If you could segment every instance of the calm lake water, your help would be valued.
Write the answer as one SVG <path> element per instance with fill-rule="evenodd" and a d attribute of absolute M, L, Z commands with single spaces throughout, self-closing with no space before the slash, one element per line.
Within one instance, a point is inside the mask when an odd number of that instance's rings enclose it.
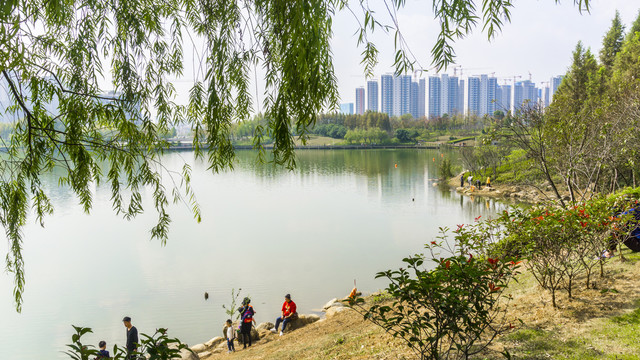
<path fill-rule="evenodd" d="M 125 332 L 121 319 L 128 314 L 141 332 L 151 334 L 157 327 L 168 327 L 169 333 L 194 346 L 221 334 L 221 327 L 226 317 L 221 305 L 230 303 L 232 289 L 242 288 L 242 295 L 251 295 L 257 322 L 274 321 L 286 293 L 290 292 L 301 313 L 316 313 L 330 298 L 347 296 L 356 278 L 359 289 L 366 293 L 384 288 L 386 282 L 374 279 L 376 272 L 401 266 L 402 257 L 422 251 L 423 245 L 438 235 L 438 227 L 472 222 L 478 215 L 489 216 L 505 207 L 491 200 L 463 197 L 447 189 L 433 186 L 440 154 L 437 150 L 309 150 L 298 152 L 298 168 L 293 171 L 256 164 L 254 152 L 241 151 L 234 171 L 213 175 L 200 163 L 194 162 L 192 153 L 167 154 L 163 160 L 168 167 L 178 169 L 185 161 L 193 165 L 193 185 L 202 209 L 202 222 L 197 225 L 186 206 L 178 204 L 171 208 L 173 222 L 167 246 L 162 247 L 158 241 L 150 241 L 149 229 L 154 225 L 155 215 L 152 210 L 132 221 L 123 220 L 111 211 L 109 187 L 96 187 L 92 215 L 85 215 L 67 189 L 57 187 L 51 178 L 50 191 L 56 211 L 41 229 L 32 218 L 25 230 L 24 255 L 27 281 L 22 314 L 15 313 L 11 295 L 13 284 L 10 274 L 0 274 L 0 359 L 67 359 L 61 352 L 70 341 L 73 325 L 91 327 L 95 333 L 86 336 L 85 342 L 96 345 L 100 339 L 108 342 L 108 348 L 125 342 Z M 0 250 L 6 255 L 6 241 L 1 241 Z M 207 302 L 203 295 L 206 290 L 210 296 Z"/>

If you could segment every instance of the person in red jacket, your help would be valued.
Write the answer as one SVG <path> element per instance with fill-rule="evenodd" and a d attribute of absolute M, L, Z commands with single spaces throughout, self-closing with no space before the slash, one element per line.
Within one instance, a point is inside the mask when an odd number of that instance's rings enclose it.
<path fill-rule="evenodd" d="M 288 321 L 294 320 L 298 317 L 296 304 L 291 299 L 291 295 L 286 293 L 285 297 L 285 301 L 282 307 L 282 315 L 276 319 L 275 328 L 270 330 L 275 333 L 279 330 L 278 329 L 281 322 L 282 324 L 282 329 L 279 335 L 282 336 L 286 326 L 290 322 Z"/>

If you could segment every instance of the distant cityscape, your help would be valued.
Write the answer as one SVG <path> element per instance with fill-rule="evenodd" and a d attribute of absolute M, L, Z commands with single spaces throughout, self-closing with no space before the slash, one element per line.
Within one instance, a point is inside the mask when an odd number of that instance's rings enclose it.
<path fill-rule="evenodd" d="M 380 112 L 397 117 L 409 114 L 414 118 L 437 118 L 446 115 L 482 116 L 493 115 L 496 110 L 514 113 L 525 105 L 539 104 L 545 107 L 549 106 L 564 76 L 556 76 L 538 86 L 531 79 L 518 81 L 521 76 L 514 76 L 503 78 L 504 84 L 500 85 L 494 73 L 459 77 L 455 68 L 453 75 L 441 74 L 430 76 L 426 79 L 405 75 L 398 76 L 391 74 L 386 74 L 377 79 L 367 81 L 366 86 L 355 88 L 355 103 L 342 103 L 339 111 L 344 114 L 363 114 L 367 111 Z"/>

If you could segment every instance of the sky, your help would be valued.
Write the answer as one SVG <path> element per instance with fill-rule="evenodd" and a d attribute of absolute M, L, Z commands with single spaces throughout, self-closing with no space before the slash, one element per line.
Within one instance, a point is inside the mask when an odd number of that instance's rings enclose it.
<path fill-rule="evenodd" d="M 640 0 L 590 0 L 592 10 L 588 13 L 580 13 L 572 0 L 561 0 L 558 5 L 555 0 L 515 0 L 510 23 L 504 25 L 502 31 L 490 42 L 479 26 L 469 37 L 458 41 L 453 45 L 457 55 L 455 62 L 462 67 L 463 76 L 495 73 L 499 84 L 512 83 L 514 76 L 522 76 L 518 80 L 529 79 L 529 72 L 533 81 L 539 86 L 553 76 L 565 74 L 571 63 L 571 53 L 579 40 L 598 55 L 603 37 L 611 25 L 616 9 L 620 11 L 623 23 L 628 28 L 637 17 L 640 6 Z M 360 62 L 362 49 L 357 46 L 358 19 L 348 9 L 336 13 L 333 22 L 333 37 L 331 43 L 341 103 L 355 102 L 355 88 L 366 84 L 363 66 Z M 406 5 L 397 12 L 400 29 L 421 68 L 431 68 L 431 50 L 439 30 L 438 20 L 434 19 L 431 7 L 434 0 L 406 0 Z M 182 79 L 168 79 L 177 87 L 176 103 L 187 104 L 189 91 L 195 78 L 201 78 L 197 73 L 198 54 L 203 50 L 202 40 L 191 43 L 185 39 L 184 49 L 185 75 Z M 374 72 L 374 78 L 393 71 L 393 60 L 395 55 L 393 34 L 387 34 L 378 29 L 370 38 L 380 50 L 379 63 Z M 258 66 L 256 74 L 251 73 L 250 78 L 257 80 L 257 84 L 251 84 L 254 99 L 252 113 L 261 112 L 264 98 L 264 70 Z M 383 0 L 365 0 L 375 10 L 379 21 L 386 23 L 390 22 Z M 101 81 L 105 90 L 112 89 L 110 75 Z M 363 15 L 357 11 L 359 0 L 349 0 L 355 14 Z M 425 77 L 435 74 L 430 71 L 421 75 Z M 453 67 L 446 72 L 453 75 Z M 0 101 L 3 96 L 0 88 Z"/>
<path fill-rule="evenodd" d="M 580 13 L 572 0 L 565 0 L 556 5 L 554 0 L 515 0 L 510 23 L 504 25 L 502 31 L 493 41 L 489 42 L 485 33 L 481 33 L 481 27 L 475 29 L 472 35 L 453 44 L 457 55 L 455 62 L 463 67 L 463 76 L 494 73 L 502 86 L 507 78 L 513 83 L 513 76 L 522 76 L 521 80 L 528 79 L 530 71 L 532 80 L 537 83 L 548 80 L 553 76 L 565 74 L 571 63 L 571 53 L 579 40 L 598 55 L 603 37 L 611 25 L 616 9 L 620 11 L 621 18 L 627 29 L 637 17 L 640 6 L 639 0 L 591 0 L 591 13 Z M 335 69 L 342 103 L 355 102 L 355 88 L 365 85 L 364 67 L 360 64 L 362 48 L 357 48 L 357 21 L 352 13 L 343 11 L 335 15 L 332 45 Z M 398 11 L 399 26 L 410 48 L 423 68 L 431 68 L 431 50 L 439 30 L 439 24 L 431 10 L 432 1 L 407 0 L 405 7 Z M 372 39 L 380 50 L 379 63 L 374 72 L 374 78 L 393 71 L 394 49 L 393 33 L 389 35 L 377 30 Z M 381 0 L 370 0 L 370 6 L 374 8 L 382 21 L 388 23 L 390 19 Z M 423 78 L 432 75 L 434 71 L 422 74 Z M 449 68 L 447 72 L 453 74 L 453 68 Z"/>

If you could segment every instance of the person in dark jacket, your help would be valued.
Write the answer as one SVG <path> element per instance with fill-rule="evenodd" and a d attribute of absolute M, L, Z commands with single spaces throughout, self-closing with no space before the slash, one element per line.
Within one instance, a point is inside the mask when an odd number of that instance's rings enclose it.
<path fill-rule="evenodd" d="M 104 341 L 100 341 L 99 343 L 99 347 L 98 356 L 94 359 L 98 360 L 103 359 L 109 359 L 110 357 L 109 351 L 106 350 L 106 342 Z"/>
<path fill-rule="evenodd" d="M 256 312 L 250 304 L 250 299 L 246 296 L 243 301 L 243 306 L 240 311 L 241 315 L 241 332 L 243 344 L 245 349 L 247 346 L 247 342 L 249 347 L 251 346 L 251 333 L 252 323 L 256 320 L 252 319 Z"/>
<path fill-rule="evenodd" d="M 127 359 L 135 359 L 139 339 L 138 338 L 138 332 L 136 328 L 131 323 L 131 318 L 127 316 L 123 318 L 123 323 L 127 330 L 126 335 L 126 339 Z"/>

